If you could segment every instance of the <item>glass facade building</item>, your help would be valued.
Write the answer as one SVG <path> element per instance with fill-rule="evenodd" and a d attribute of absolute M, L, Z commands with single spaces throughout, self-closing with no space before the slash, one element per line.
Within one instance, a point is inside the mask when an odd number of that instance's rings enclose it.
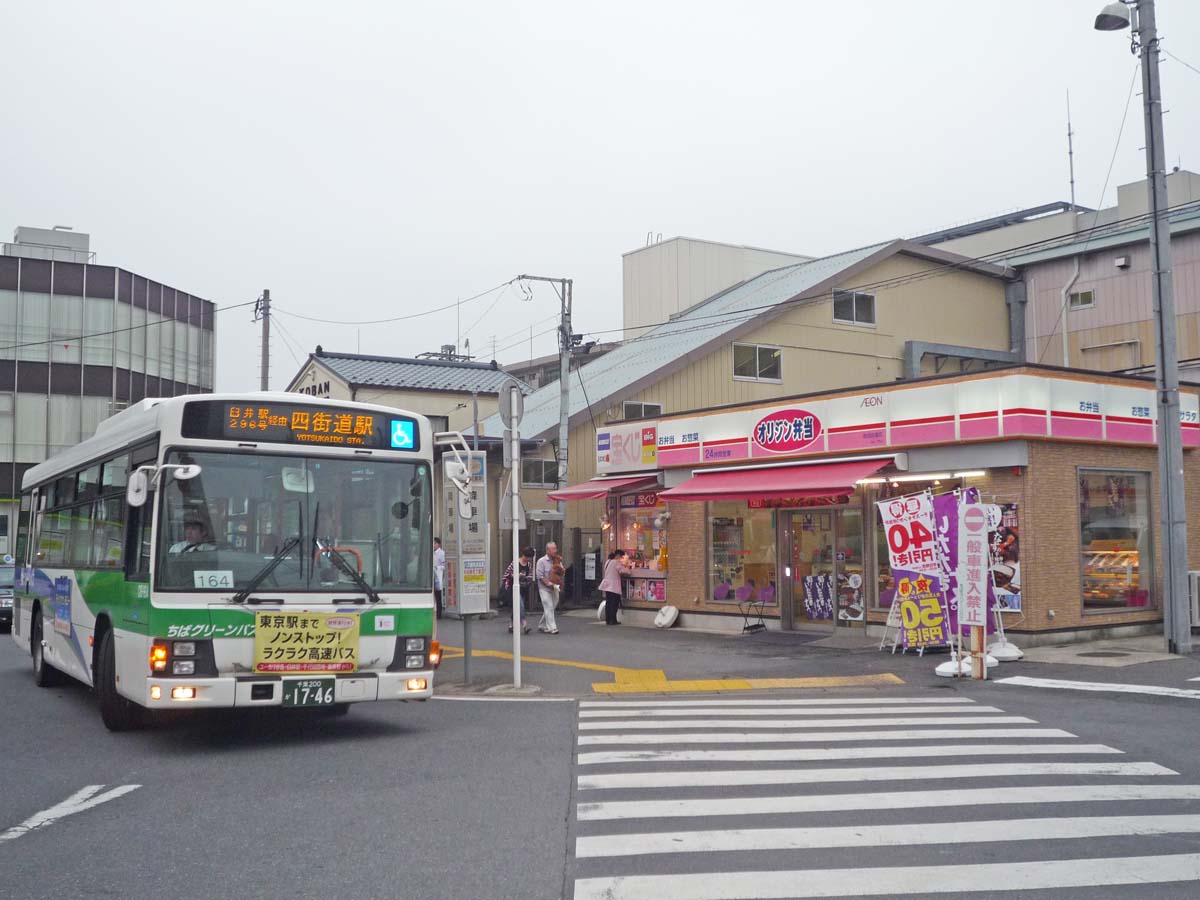
<path fill-rule="evenodd" d="M 0 259 L 0 553 L 13 552 L 7 536 L 14 533 L 22 476 L 30 467 L 92 435 L 100 421 L 131 404 L 146 398 L 212 391 L 214 362 L 214 304 L 198 297 L 117 267 L 21 256 L 21 244 L 9 244 Z"/>

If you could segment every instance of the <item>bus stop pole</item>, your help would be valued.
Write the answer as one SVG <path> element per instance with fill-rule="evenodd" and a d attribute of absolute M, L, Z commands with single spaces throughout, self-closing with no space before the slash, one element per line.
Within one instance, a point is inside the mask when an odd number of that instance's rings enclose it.
<path fill-rule="evenodd" d="M 515 688 L 520 688 L 522 683 L 521 662 L 522 617 L 524 610 L 524 590 L 520 583 L 520 547 L 519 543 L 520 529 L 520 489 L 521 475 L 519 422 L 514 420 L 511 429 L 511 451 L 512 467 L 510 477 L 511 490 L 513 582 L 512 609 L 513 655 L 513 683 Z M 512 391 L 520 391 L 514 386 Z M 515 396 L 512 401 L 518 402 Z"/>

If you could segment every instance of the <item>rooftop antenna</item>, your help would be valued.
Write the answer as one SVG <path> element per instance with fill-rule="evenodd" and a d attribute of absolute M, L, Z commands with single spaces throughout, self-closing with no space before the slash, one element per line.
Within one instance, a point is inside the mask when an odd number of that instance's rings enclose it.
<path fill-rule="evenodd" d="M 1071 122 L 1069 92 L 1068 88 L 1066 93 L 1067 105 L 1067 127 L 1070 181 L 1070 207 L 1072 212 L 1076 212 L 1075 176 L 1074 174 L 1073 155 L 1073 132 Z"/>

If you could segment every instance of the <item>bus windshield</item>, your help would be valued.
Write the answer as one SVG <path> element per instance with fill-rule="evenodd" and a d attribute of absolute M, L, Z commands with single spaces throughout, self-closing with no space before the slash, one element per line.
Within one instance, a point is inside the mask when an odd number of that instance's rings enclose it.
<path fill-rule="evenodd" d="M 202 473 L 188 481 L 165 477 L 161 490 L 155 591 L 236 591 L 246 587 L 290 540 L 296 541 L 256 591 L 361 592 L 354 579 L 327 551 L 332 548 L 377 591 L 428 592 L 432 590 L 432 517 L 429 463 L 176 450 L 168 454 L 167 464 L 199 464 Z"/>

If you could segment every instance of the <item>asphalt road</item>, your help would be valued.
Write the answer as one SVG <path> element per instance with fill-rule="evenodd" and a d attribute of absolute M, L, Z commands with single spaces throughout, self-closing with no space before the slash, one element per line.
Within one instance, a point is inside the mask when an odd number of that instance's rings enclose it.
<path fill-rule="evenodd" d="M 320 718 L 297 711 L 267 715 L 216 711 L 159 723 L 146 731 L 115 735 L 104 730 L 91 692 L 78 683 L 46 690 L 33 686 L 28 660 L 6 634 L 0 639 L 0 834 L 92 785 L 142 785 L 128 793 L 0 844 L 0 898 L 175 898 L 256 897 L 465 898 L 557 898 L 562 896 L 573 743 L 574 703 L 453 701 L 359 705 L 343 718 Z"/>
<path fill-rule="evenodd" d="M 1115 884 L 1111 860 L 1151 856 L 1151 874 L 1200 854 L 1200 700 L 1075 692 L 932 678 L 930 659 L 812 649 L 785 636 L 750 642 L 718 636 L 614 630 L 571 621 L 558 642 L 544 636 L 525 650 L 644 668 L 662 666 L 673 676 L 898 672 L 908 683 L 894 687 L 724 694 L 596 696 L 586 682 L 612 677 L 561 666 L 528 666 L 550 693 L 575 693 L 580 701 L 441 699 L 422 704 L 364 704 L 336 720 L 293 711 L 221 711 L 161 721 L 146 731 L 113 736 L 104 729 L 90 691 L 75 684 L 43 691 L 33 685 L 27 657 L 0 635 L 0 898 L 171 897 L 554 898 L 700 898 L 731 887 L 737 897 L 771 898 L 771 878 L 788 878 L 784 891 L 816 890 L 823 871 L 836 881 L 828 896 L 864 896 L 863 877 L 883 880 L 882 896 L 939 896 L 958 879 L 970 882 L 973 898 L 1018 896 L 998 889 L 1011 876 L 1097 883 L 1021 890 L 1022 900 L 1182 900 L 1200 895 L 1200 880 Z M 1017 664 L 1004 672 L 1194 686 L 1195 660 L 1088 673 Z M 139 787 L 24 833 L 12 829 L 73 796 L 80 807 L 133 784 Z M 907 766 L 1002 766 L 984 775 L 899 772 Z M 629 714 L 699 701 L 710 711 L 671 717 Z M 913 730 L 983 728 L 987 736 L 931 738 Z M 986 754 L 938 754 L 946 742 L 992 747 Z M 1061 762 L 1072 766 L 1143 765 L 1144 769 L 1031 769 Z M 1065 731 L 1066 735 L 1007 736 L 1001 728 Z M 855 797 L 879 793 L 916 795 L 898 804 Z M 708 759 L 657 758 L 663 752 L 720 754 Z M 962 840 L 981 821 L 993 822 L 982 840 Z M 679 800 L 717 804 L 682 815 Z M 1047 791 L 1017 803 L 1005 791 Z M 658 784 L 667 773 L 698 784 Z M 910 697 L 916 711 L 890 713 Z M 502 647 L 502 631 L 479 643 Z M 733 717 L 712 713 L 733 703 Z M 1060 745 L 1052 755 L 1033 748 Z"/>

